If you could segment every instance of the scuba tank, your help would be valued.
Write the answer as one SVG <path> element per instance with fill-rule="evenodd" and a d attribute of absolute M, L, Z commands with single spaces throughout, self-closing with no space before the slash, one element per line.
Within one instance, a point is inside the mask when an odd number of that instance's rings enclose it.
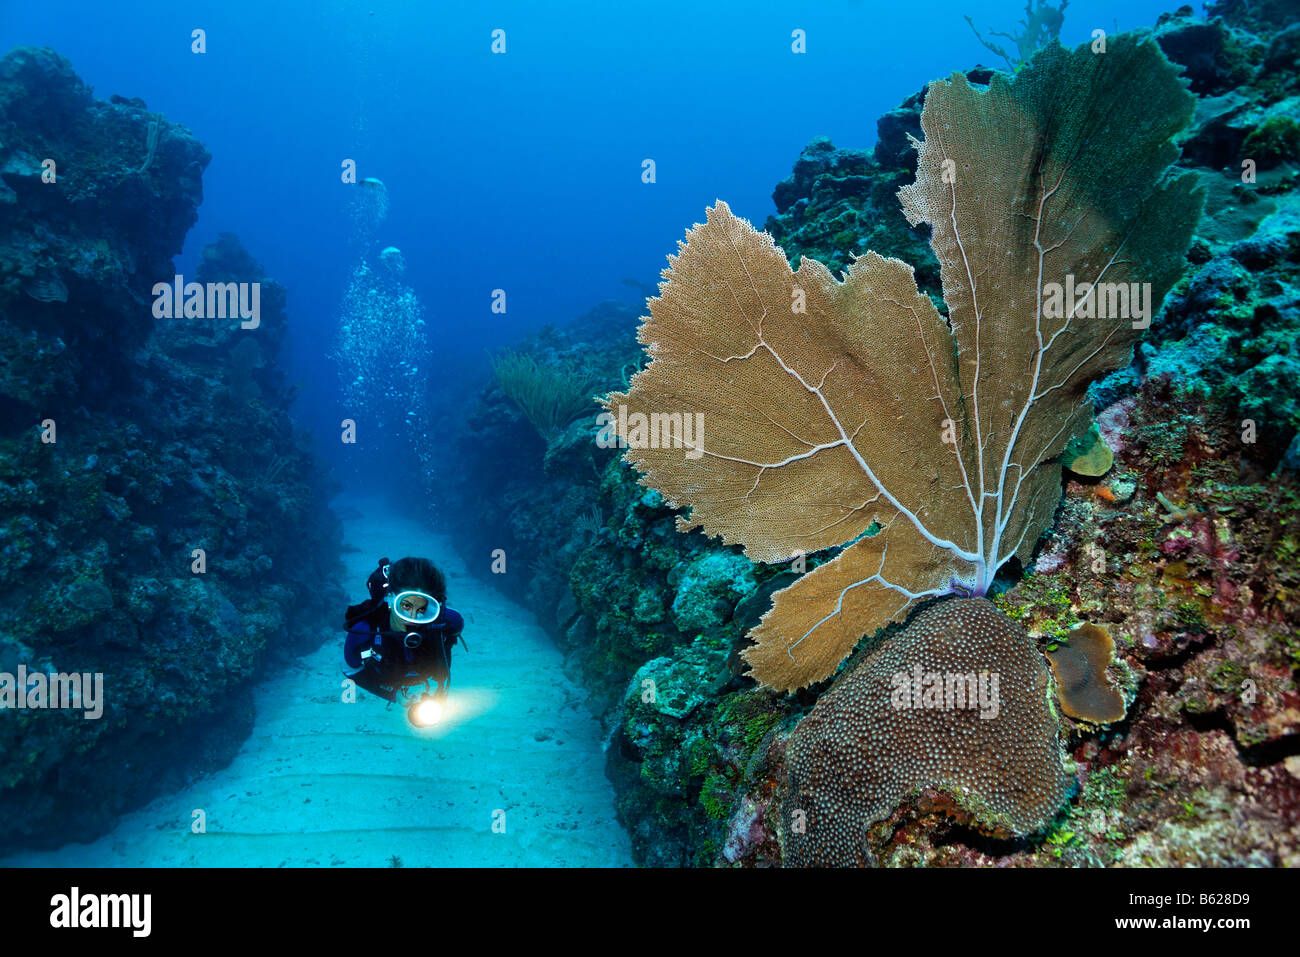
<path fill-rule="evenodd" d="M 345 613 L 343 629 L 350 631 L 360 622 L 375 611 L 378 603 L 382 602 L 388 592 L 388 577 L 390 560 L 385 557 L 379 559 L 377 567 L 369 576 L 366 583 L 370 601 L 348 607 Z"/>
<path fill-rule="evenodd" d="M 390 559 L 382 556 L 378 561 L 378 567 L 372 572 L 367 581 L 367 589 L 372 600 L 382 600 L 388 592 L 389 585 L 388 580 L 389 569 L 391 564 Z"/>

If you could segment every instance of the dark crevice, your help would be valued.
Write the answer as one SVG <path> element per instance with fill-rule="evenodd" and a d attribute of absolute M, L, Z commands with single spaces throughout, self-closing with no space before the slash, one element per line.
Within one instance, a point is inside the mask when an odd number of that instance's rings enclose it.
<path fill-rule="evenodd" d="M 1142 663 L 1144 668 L 1149 672 L 1167 671 L 1179 668 L 1186 664 L 1195 656 L 1209 649 L 1212 645 L 1213 636 L 1205 633 L 1199 633 L 1185 647 L 1171 654 L 1144 659 Z"/>
<path fill-rule="evenodd" d="M 996 838 L 981 832 L 967 825 L 952 824 L 936 833 L 933 842 L 935 848 L 957 845 L 966 847 L 990 857 L 1003 857 L 1032 849 L 1037 843 L 1028 838 Z"/>

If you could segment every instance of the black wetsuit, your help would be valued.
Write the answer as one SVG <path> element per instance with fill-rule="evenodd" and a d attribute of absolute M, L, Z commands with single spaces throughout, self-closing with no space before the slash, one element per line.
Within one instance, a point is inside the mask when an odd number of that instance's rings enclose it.
<path fill-rule="evenodd" d="M 373 598 L 348 608 L 345 617 L 344 673 L 365 690 L 391 701 L 396 700 L 396 687 L 411 673 L 435 680 L 440 686 L 450 679 L 451 650 L 460 636 L 464 623 L 461 614 L 444 605 L 436 619 L 412 632 L 392 632 L 389 608 L 382 599 Z M 368 647 L 374 654 L 363 658 L 361 652 Z"/>

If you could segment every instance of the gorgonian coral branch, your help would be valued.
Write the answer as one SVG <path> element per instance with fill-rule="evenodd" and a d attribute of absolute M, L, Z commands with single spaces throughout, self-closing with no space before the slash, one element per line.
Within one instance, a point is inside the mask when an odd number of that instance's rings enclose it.
<path fill-rule="evenodd" d="M 960 74 L 930 85 L 922 115 L 916 182 L 898 193 L 909 222 L 929 224 L 944 291 L 946 318 L 919 292 L 909 265 L 867 252 L 839 280 L 807 256 L 795 272 L 773 241 L 719 203 L 686 235 L 638 333 L 652 361 L 604 404 L 623 421 L 703 421 L 695 436 L 669 433 L 656 443 L 623 428 L 628 460 L 672 505 L 692 508 L 678 523 L 742 545 L 753 560 L 770 562 L 840 546 L 840 554 L 776 595 L 744 655 L 756 679 L 789 690 L 829 676 L 859 640 L 934 595 L 985 593 L 1006 561 L 1027 560 L 1060 499 L 1059 453 L 1090 421 L 1085 389 L 1098 376 L 1127 363 L 1144 323 L 1132 315 L 1096 315 L 1103 283 L 1144 285 L 1147 309 L 1155 307 L 1178 276 L 1202 200 L 1190 174 L 1171 176 L 1172 136 L 1190 119 L 1192 99 L 1157 46 L 1120 36 L 1104 54 L 1050 47 L 1013 78 L 995 75 L 987 88 L 975 88 Z M 1061 283 L 1073 292 L 1076 278 L 1082 294 L 1056 315 L 1047 308 Z"/>

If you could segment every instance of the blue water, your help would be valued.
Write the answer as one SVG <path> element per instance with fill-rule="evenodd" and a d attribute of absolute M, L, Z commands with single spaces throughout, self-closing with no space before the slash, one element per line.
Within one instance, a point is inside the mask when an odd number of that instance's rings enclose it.
<path fill-rule="evenodd" d="M 326 448 L 337 447 L 336 372 L 325 356 L 356 250 L 340 165 L 346 157 L 388 186 L 391 207 L 375 246 L 399 246 L 408 265 L 406 279 L 427 308 L 436 369 L 450 377 L 487 372 L 485 355 L 547 322 L 563 323 L 604 298 L 639 299 L 623 278 L 653 282 L 688 227 L 719 197 L 759 226 L 773 209 L 771 193 L 811 137 L 828 134 L 838 146 L 865 148 L 875 141 L 875 119 L 932 79 L 992 58 L 962 17 L 970 13 L 981 28 L 1014 31 L 1022 11 L 1016 3 L 939 0 L 922 5 L 838 0 L 809 7 L 787 3 L 729 2 L 639 5 L 602 2 L 456 4 L 399 0 L 230 0 L 183 3 L 76 0 L 51 8 L 7 1 L 0 5 L 0 46 L 49 45 L 67 57 L 98 97 L 133 96 L 195 132 L 214 156 L 204 176 L 205 199 L 177 266 L 190 272 L 203 246 L 231 230 L 289 291 L 291 378 L 303 384 L 296 414 Z M 1069 45 L 1087 40 L 1092 30 L 1150 27 L 1169 0 L 1076 0 L 1069 5 L 1061 39 Z M 507 290 L 507 315 L 490 312 L 491 291 Z M 207 53 L 191 53 L 191 29 L 206 30 Z M 491 30 L 506 30 L 506 54 L 491 54 Z M 791 31 L 806 31 L 807 53 L 791 53 Z M 645 158 L 656 161 L 656 183 L 640 181 Z"/>

